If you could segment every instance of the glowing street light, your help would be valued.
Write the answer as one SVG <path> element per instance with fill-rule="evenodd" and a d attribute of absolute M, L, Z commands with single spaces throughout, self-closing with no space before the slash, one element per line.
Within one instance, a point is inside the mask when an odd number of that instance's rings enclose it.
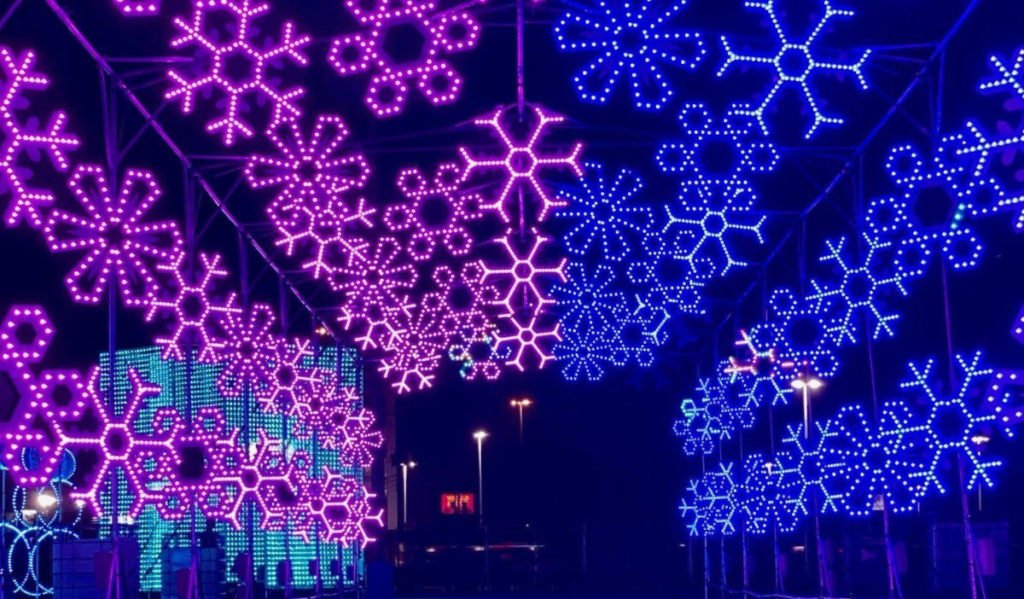
<path fill-rule="evenodd" d="M 524 409 L 532 405 L 534 401 L 529 398 L 522 398 L 518 399 L 514 399 L 510 400 L 510 406 L 514 408 L 518 409 L 520 445 L 524 445 Z"/>
<path fill-rule="evenodd" d="M 59 500 L 53 495 L 44 491 L 37 495 L 35 503 L 40 510 L 47 511 L 56 505 Z"/>
<path fill-rule="evenodd" d="M 477 441 L 478 467 L 478 492 L 479 514 L 480 520 L 482 525 L 484 518 L 483 482 L 482 459 L 482 448 L 484 439 L 490 434 L 483 430 L 479 430 L 473 433 L 473 438 Z"/>
<path fill-rule="evenodd" d="M 824 382 L 812 374 L 808 373 L 800 377 L 796 378 L 791 381 L 790 386 L 795 390 L 802 392 L 803 404 L 804 428 L 804 433 L 805 439 L 810 439 L 811 412 L 809 394 L 812 391 L 816 391 L 820 389 L 824 386 Z"/>
<path fill-rule="evenodd" d="M 408 471 L 416 467 L 417 463 L 415 461 L 409 460 L 411 461 L 399 463 L 402 471 L 402 486 L 403 508 L 402 522 L 403 528 L 407 525 L 408 505 Z"/>

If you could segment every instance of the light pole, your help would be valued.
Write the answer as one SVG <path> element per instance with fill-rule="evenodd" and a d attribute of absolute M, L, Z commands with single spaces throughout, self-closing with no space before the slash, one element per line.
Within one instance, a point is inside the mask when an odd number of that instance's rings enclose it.
<path fill-rule="evenodd" d="M 402 462 L 400 465 L 402 472 L 402 484 L 403 512 L 402 520 L 403 528 L 407 525 L 408 505 L 408 471 L 416 467 L 417 463 L 411 460 L 408 462 Z"/>
<path fill-rule="evenodd" d="M 483 481 L 482 458 L 482 448 L 484 439 L 490 435 L 484 430 L 480 430 L 473 433 L 473 437 L 476 441 L 477 445 L 478 463 L 478 492 L 479 514 L 481 525 L 483 525 L 484 519 Z"/>
<path fill-rule="evenodd" d="M 804 425 L 804 435 L 805 439 L 810 439 L 811 413 L 810 400 L 809 395 L 811 391 L 816 391 L 824 386 L 824 382 L 813 375 L 808 373 L 801 377 L 793 379 L 790 384 L 793 389 L 802 392 Z"/>
<path fill-rule="evenodd" d="M 511 407 L 518 409 L 519 427 L 519 436 L 521 447 L 524 443 L 524 409 L 532 405 L 533 401 L 529 398 L 522 398 L 520 399 L 512 399 L 510 402 Z"/>
<path fill-rule="evenodd" d="M 985 446 L 991 441 L 991 437 L 986 434 L 980 433 L 972 436 L 970 440 L 977 448 L 979 454 L 983 452 Z M 978 511 L 981 512 L 983 508 L 982 497 L 982 485 L 979 481 L 978 488 Z"/>

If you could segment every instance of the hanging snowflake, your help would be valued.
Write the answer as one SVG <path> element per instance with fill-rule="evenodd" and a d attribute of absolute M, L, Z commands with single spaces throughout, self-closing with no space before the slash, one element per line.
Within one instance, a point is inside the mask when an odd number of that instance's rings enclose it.
<path fill-rule="evenodd" d="M 86 251 L 85 255 L 64 279 L 75 303 L 99 304 L 112 284 L 111 276 L 116 276 L 116 284 L 124 304 L 131 307 L 146 307 L 161 289 L 152 269 L 159 264 L 174 264 L 182 250 L 183 241 L 176 222 L 170 220 L 147 223 L 142 221 L 162 194 L 154 175 L 147 170 L 127 169 L 115 197 L 102 167 L 82 164 L 76 167 L 69 182 L 71 192 L 85 212 L 84 216 L 59 209 L 51 210 L 43 230 L 52 252 Z"/>
<path fill-rule="evenodd" d="M 661 111 L 675 94 L 675 89 L 662 67 L 667 64 L 693 71 L 707 55 L 707 49 L 701 33 L 682 30 L 672 23 L 685 6 L 687 0 L 675 0 L 667 4 L 651 0 L 611 0 L 573 8 L 561 16 L 554 26 L 554 34 L 560 50 L 567 52 L 587 52 L 596 56 L 572 78 L 582 101 L 605 105 L 622 78 L 628 74 L 634 105 L 637 110 Z"/>
<path fill-rule="evenodd" d="M 183 114 L 192 114 L 198 99 L 213 95 L 220 114 L 206 124 L 206 132 L 220 135 L 223 145 L 230 147 L 241 137 L 250 139 L 258 132 L 246 114 L 253 109 L 252 101 L 269 104 L 272 112 L 269 127 L 298 118 L 301 112 L 297 102 L 306 92 L 301 86 L 282 90 L 268 71 L 286 60 L 305 67 L 309 60 L 302 51 L 313 39 L 308 35 L 296 36 L 294 24 L 286 21 L 282 26 L 280 38 L 262 43 L 255 39 L 259 29 L 252 22 L 270 12 L 270 4 L 263 0 L 194 0 L 190 18 L 176 17 L 172 21 L 179 34 L 169 42 L 172 49 L 193 47 L 197 55 L 194 66 L 188 70 L 170 69 L 167 74 L 173 85 L 164 95 L 165 100 L 180 100 Z"/>

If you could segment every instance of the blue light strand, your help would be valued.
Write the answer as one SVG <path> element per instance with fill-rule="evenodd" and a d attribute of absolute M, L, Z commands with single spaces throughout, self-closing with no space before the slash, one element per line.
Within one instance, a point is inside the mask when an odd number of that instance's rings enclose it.
<path fill-rule="evenodd" d="M 564 237 L 564 244 L 570 254 L 581 257 L 592 255 L 602 261 L 620 262 L 635 254 L 640 241 L 648 234 L 653 217 L 650 206 L 636 204 L 637 194 L 644 188 L 644 182 L 635 171 L 625 168 L 619 169 L 613 177 L 609 177 L 605 165 L 595 162 L 586 162 L 579 188 L 564 188 L 558 191 L 559 200 L 568 205 L 556 213 L 556 217 L 570 220 L 574 223 Z"/>
<path fill-rule="evenodd" d="M 677 91 L 664 71 L 663 64 L 694 71 L 709 52 L 700 32 L 681 30 L 673 22 L 686 5 L 686 0 L 675 0 L 666 4 L 655 0 L 597 0 L 597 2 L 566 11 L 555 24 L 553 30 L 558 48 L 564 52 L 585 52 L 595 57 L 572 77 L 577 94 L 582 101 L 602 105 L 607 103 L 624 75 L 628 76 L 632 94 L 632 105 L 637 110 L 655 112 L 663 110 Z"/>
<path fill-rule="evenodd" d="M 774 71 L 773 82 L 758 105 L 748 109 L 741 109 L 739 113 L 753 116 L 767 135 L 768 130 L 765 114 L 785 88 L 791 88 L 801 95 L 805 105 L 814 116 L 804 133 L 805 139 L 811 139 L 823 125 L 838 126 L 844 124 L 844 117 L 826 115 L 821 108 L 821 103 L 812 90 L 810 81 L 820 74 L 832 74 L 836 76 L 852 74 L 862 90 L 866 91 L 869 87 L 863 71 L 872 50 L 867 49 L 854 61 L 845 63 L 819 59 L 815 45 L 827 25 L 834 19 L 854 16 L 854 11 L 835 8 L 830 0 L 822 0 L 824 13 L 803 40 L 794 39 L 786 30 L 779 18 L 775 0 L 747 0 L 745 7 L 764 11 L 771 22 L 772 28 L 778 40 L 778 50 L 773 54 L 744 54 L 736 52 L 728 37 L 723 35 L 721 39 L 726 58 L 718 72 L 718 77 L 724 77 L 734 64 L 745 63 L 770 67 Z"/>

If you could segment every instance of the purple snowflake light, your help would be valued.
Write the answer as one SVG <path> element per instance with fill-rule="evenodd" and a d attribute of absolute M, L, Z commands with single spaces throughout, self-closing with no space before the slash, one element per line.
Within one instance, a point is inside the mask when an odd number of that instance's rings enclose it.
<path fill-rule="evenodd" d="M 274 336 L 271 330 L 275 321 L 275 316 L 270 306 L 258 302 L 250 310 L 237 313 L 229 312 L 224 315 L 222 322 L 225 342 L 216 354 L 219 361 L 227 361 L 217 380 L 217 387 L 221 394 L 227 397 L 239 397 L 248 389 L 257 393 L 262 393 L 273 385 L 271 365 L 278 356 L 279 339 Z"/>
<path fill-rule="evenodd" d="M 54 203 L 52 191 L 30 187 L 31 171 L 24 162 L 26 158 L 31 159 L 35 153 L 45 153 L 58 171 L 67 171 L 69 167 L 66 151 L 77 148 L 80 143 L 76 136 L 65 131 L 69 116 L 63 111 L 53 112 L 45 127 L 39 129 L 35 118 L 20 115 L 28 103 L 24 91 L 46 89 L 50 82 L 46 76 L 33 70 L 37 55 L 31 49 L 18 56 L 10 49 L 0 46 L 0 67 L 3 73 L 3 80 L 0 84 L 0 131 L 4 140 L 0 145 L 0 181 L 11 197 L 3 219 L 9 228 L 24 223 L 35 228 L 42 227 L 44 220 L 44 211 Z"/>
<path fill-rule="evenodd" d="M 542 181 L 542 172 L 559 169 L 568 170 L 578 178 L 584 175 L 580 159 L 583 147 L 581 142 L 575 142 L 568 151 L 558 152 L 540 149 L 539 144 L 551 126 L 564 122 L 565 118 L 536 105 L 529 105 L 525 135 L 516 135 L 515 122 L 507 122 L 514 112 L 506 107 L 500 107 L 488 115 L 475 120 L 474 124 L 492 129 L 501 141 L 502 149 L 498 155 L 490 157 L 475 157 L 465 146 L 458 149 L 467 166 L 463 173 L 463 181 L 468 180 L 475 172 L 500 171 L 501 189 L 494 201 L 483 207 L 498 212 L 504 223 L 512 223 L 519 204 L 519 194 L 528 195 L 536 205 L 535 221 L 544 221 L 552 210 L 565 205 L 565 200 L 555 197 Z"/>
<path fill-rule="evenodd" d="M 481 26 L 471 14 L 462 8 L 439 10 L 438 0 L 400 0 L 396 2 L 361 3 L 354 0 L 346 0 L 345 6 L 364 29 L 360 32 L 333 39 L 327 59 L 340 76 L 373 72 L 364 97 L 365 103 L 378 118 L 399 115 L 405 108 L 409 92 L 409 83 L 413 83 L 433 107 L 455 102 L 461 92 L 464 80 L 443 56 L 473 49 L 479 41 Z M 397 39 L 407 42 L 408 49 L 393 50 L 390 42 Z"/>
<path fill-rule="evenodd" d="M 162 194 L 154 175 L 146 170 L 128 169 L 115 197 L 102 167 L 94 165 L 78 165 L 69 180 L 70 191 L 86 213 L 81 215 L 58 209 L 51 210 L 43 230 L 51 252 L 69 252 L 86 251 L 85 255 L 64 279 L 75 303 L 99 304 L 114 276 L 124 305 L 143 308 L 156 296 L 159 286 L 153 271 L 153 265 L 174 263 L 181 252 L 183 243 L 177 224 L 171 220 L 146 223 L 142 220 Z"/>
<path fill-rule="evenodd" d="M 279 40 L 263 45 L 255 40 L 256 28 L 252 22 L 270 11 L 270 3 L 259 0 L 194 0 L 190 20 L 178 16 L 172 21 L 179 34 L 169 43 L 173 49 L 194 47 L 197 54 L 196 73 L 170 69 L 167 74 L 173 85 L 163 96 L 168 100 L 181 100 L 183 114 L 191 114 L 201 93 L 214 92 L 219 101 L 220 115 L 207 123 L 206 132 L 220 134 L 224 146 L 232 146 L 238 137 L 251 138 L 257 132 L 244 114 L 252 108 L 245 101 L 250 98 L 270 104 L 272 108 L 271 126 L 296 119 L 301 113 L 296 101 L 306 92 L 302 87 L 281 90 L 268 73 L 271 66 L 287 59 L 304 67 L 309 61 L 302 51 L 311 41 L 310 35 L 296 35 L 293 22 L 284 22 Z M 228 16 L 228 25 L 219 25 L 218 17 Z"/>

